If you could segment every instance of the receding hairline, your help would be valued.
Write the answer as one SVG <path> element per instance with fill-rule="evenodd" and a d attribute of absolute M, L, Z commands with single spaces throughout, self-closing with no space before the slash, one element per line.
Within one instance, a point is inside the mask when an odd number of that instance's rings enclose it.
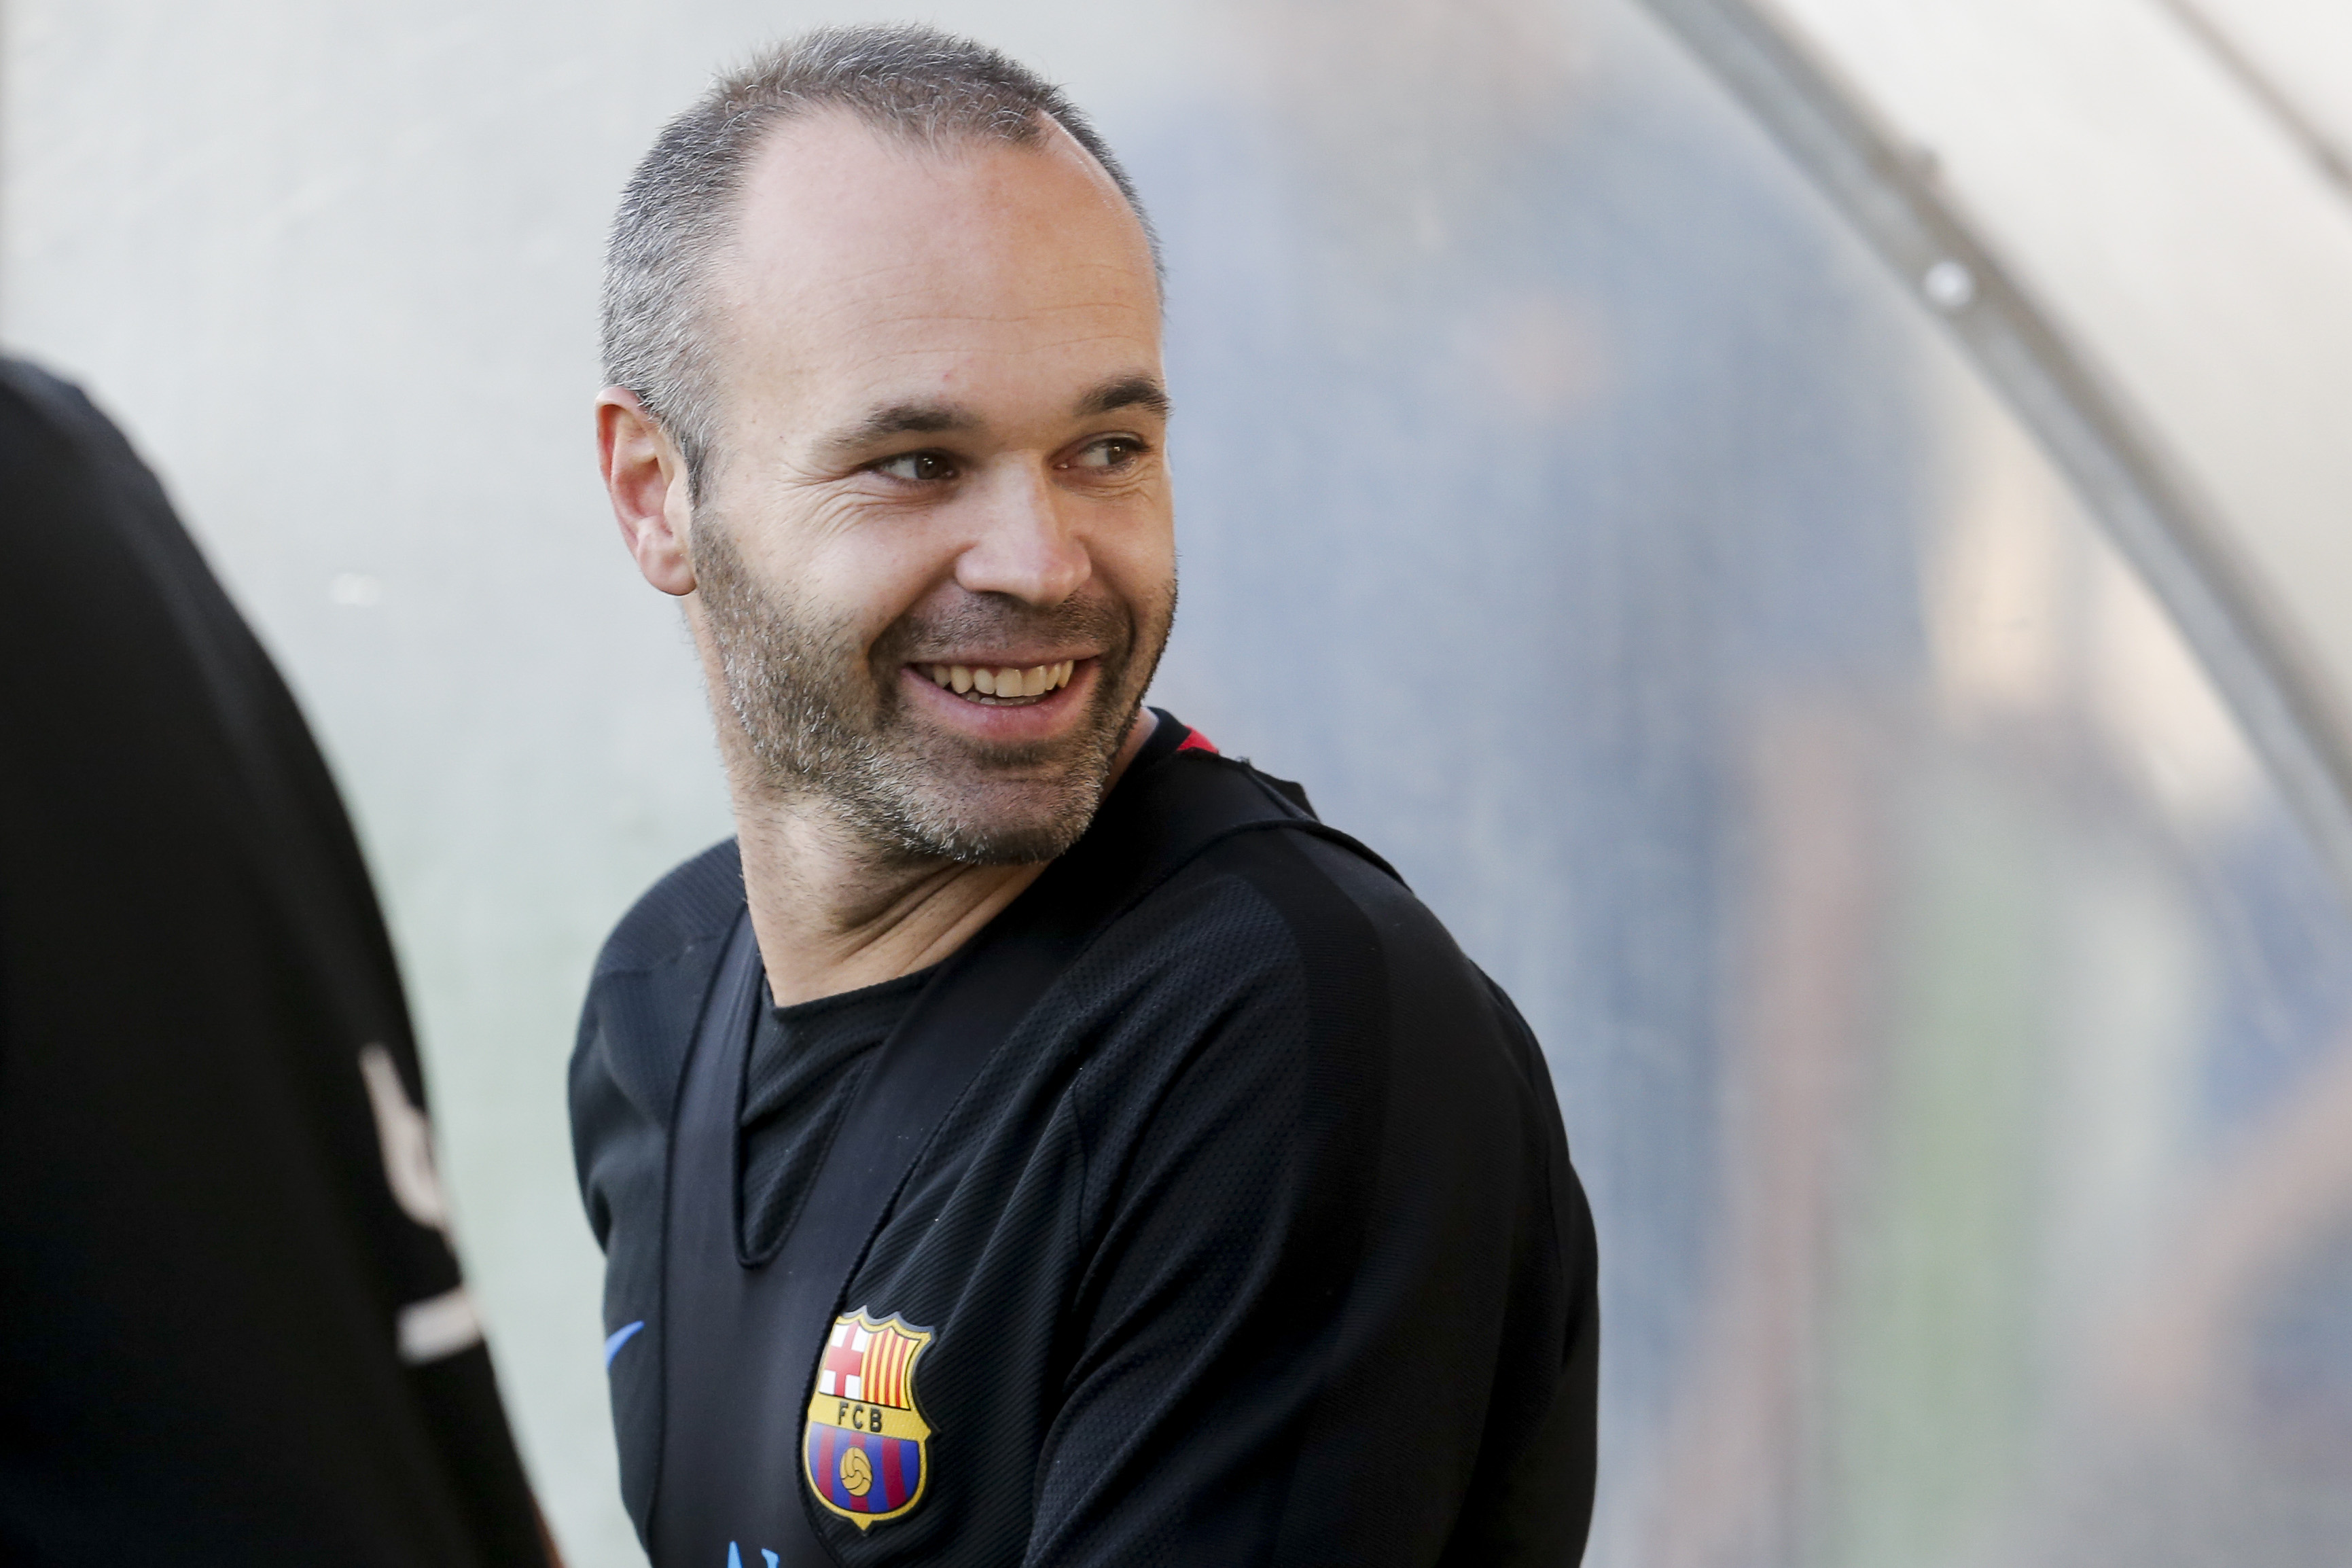
<path fill-rule="evenodd" d="M 774 114 L 745 150 L 738 176 L 719 212 L 723 221 L 713 260 L 738 256 L 745 210 L 764 168 L 795 135 L 834 128 L 854 128 L 883 150 L 943 167 L 1000 152 L 1074 162 L 1108 207 L 1122 216 L 1134 238 L 1157 299 L 1164 292 L 1157 246 L 1150 224 L 1115 173 L 1068 127 L 1041 109 L 1029 115 L 1037 134 L 1016 142 L 991 129 L 953 127 L 932 131 L 872 116 L 852 102 L 819 100 Z M 705 284 L 717 281 L 716 268 L 706 274 Z"/>

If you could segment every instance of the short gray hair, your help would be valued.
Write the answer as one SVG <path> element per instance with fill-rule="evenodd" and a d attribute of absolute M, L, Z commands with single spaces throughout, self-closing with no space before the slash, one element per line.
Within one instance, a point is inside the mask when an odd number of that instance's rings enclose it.
<path fill-rule="evenodd" d="M 1158 269 L 1160 245 L 1128 175 L 1101 137 L 1061 89 L 992 47 L 926 26 L 899 25 L 821 28 L 771 48 L 714 83 L 699 100 L 667 125 L 629 179 L 611 232 L 602 300 L 602 348 L 606 382 L 628 389 L 677 444 L 687 461 L 692 494 L 702 494 L 719 418 L 705 315 L 709 271 L 731 228 L 737 195 L 748 167 L 773 126 L 828 108 L 846 110 L 875 130 L 929 148 L 957 141 L 1034 145 L 1050 120 L 1066 131 L 1107 172 L 1142 225 Z"/>

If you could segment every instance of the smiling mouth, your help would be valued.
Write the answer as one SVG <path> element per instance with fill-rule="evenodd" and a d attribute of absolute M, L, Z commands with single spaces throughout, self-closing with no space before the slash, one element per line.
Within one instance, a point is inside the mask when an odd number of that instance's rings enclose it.
<path fill-rule="evenodd" d="M 1077 660 L 1066 660 L 1023 668 L 1013 667 L 975 667 L 960 664 L 921 664 L 914 667 L 938 686 L 972 702 L 991 706 L 1024 706 L 1032 704 L 1070 683 Z"/>

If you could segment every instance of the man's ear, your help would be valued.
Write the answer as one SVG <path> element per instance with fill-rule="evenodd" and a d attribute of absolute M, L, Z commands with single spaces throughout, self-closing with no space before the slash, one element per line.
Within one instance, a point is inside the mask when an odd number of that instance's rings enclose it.
<path fill-rule="evenodd" d="M 646 581 L 665 593 L 683 596 L 696 588 L 688 540 L 691 510 L 687 464 L 677 447 L 628 389 L 611 385 L 597 395 L 595 412 L 600 470 L 625 542 Z"/>

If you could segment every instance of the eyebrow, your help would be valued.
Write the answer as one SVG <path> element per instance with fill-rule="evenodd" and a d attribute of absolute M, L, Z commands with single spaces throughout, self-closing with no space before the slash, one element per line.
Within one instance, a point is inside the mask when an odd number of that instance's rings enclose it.
<path fill-rule="evenodd" d="M 1171 414 L 1172 405 L 1168 394 L 1158 379 L 1147 374 L 1128 374 L 1107 381 L 1079 399 L 1074 411 L 1079 418 L 1097 416 L 1129 407 L 1141 407 L 1164 419 Z"/>
<path fill-rule="evenodd" d="M 861 450 L 897 436 L 912 433 L 926 434 L 976 429 L 982 422 L 971 410 L 953 404 L 906 402 L 877 408 L 861 419 L 825 437 L 820 444 L 823 449 L 838 454 Z"/>
<path fill-rule="evenodd" d="M 900 435 L 967 431 L 980 428 L 983 421 L 972 410 L 957 404 L 942 402 L 904 402 L 882 406 L 821 439 L 820 448 L 831 454 L 846 455 L 860 452 Z M 1139 406 L 1164 419 L 1171 413 L 1171 399 L 1157 378 L 1142 373 L 1115 376 L 1083 395 L 1074 405 L 1074 416 L 1083 418 Z"/>

